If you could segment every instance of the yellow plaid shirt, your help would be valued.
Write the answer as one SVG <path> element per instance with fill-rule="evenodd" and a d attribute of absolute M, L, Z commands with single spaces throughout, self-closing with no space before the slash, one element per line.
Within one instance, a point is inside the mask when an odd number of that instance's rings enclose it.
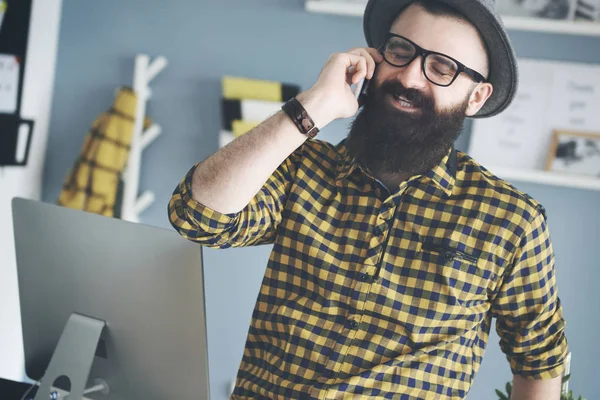
<path fill-rule="evenodd" d="M 186 238 L 210 247 L 224 248 L 274 243 L 253 315 L 232 399 L 253 398 L 276 398 L 281 399 L 320 398 L 460 399 L 466 397 L 483 357 L 493 316 L 496 320 L 501 348 L 508 358 L 513 373 L 538 380 L 562 375 L 567 348 L 561 304 L 557 295 L 553 253 L 543 207 L 533 199 L 487 171 L 467 155 L 452 149 L 433 170 L 405 181 L 391 193 L 348 153 L 345 141 L 335 146 L 319 140 L 308 140 L 285 160 L 241 213 L 223 214 L 210 209 L 192 199 L 191 182 L 193 168 L 176 188 L 169 205 L 170 223 Z"/>

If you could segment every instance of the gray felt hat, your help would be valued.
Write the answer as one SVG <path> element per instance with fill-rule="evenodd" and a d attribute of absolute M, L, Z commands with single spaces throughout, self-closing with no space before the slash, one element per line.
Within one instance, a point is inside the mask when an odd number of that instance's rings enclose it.
<path fill-rule="evenodd" d="M 479 31 L 487 47 L 490 63 L 490 72 L 488 80 L 494 87 L 493 93 L 482 108 L 474 117 L 479 118 L 492 116 L 501 112 L 511 103 L 517 91 L 518 79 L 518 68 L 515 54 L 500 17 L 495 8 L 495 0 L 436 0 L 452 7 L 464 15 Z M 367 42 L 370 47 L 378 48 L 383 44 L 393 22 L 402 10 L 415 0 L 369 0 L 365 10 L 363 24 Z"/>

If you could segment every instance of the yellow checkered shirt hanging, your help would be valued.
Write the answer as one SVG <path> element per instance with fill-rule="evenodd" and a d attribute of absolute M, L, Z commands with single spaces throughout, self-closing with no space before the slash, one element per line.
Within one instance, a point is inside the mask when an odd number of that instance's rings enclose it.
<path fill-rule="evenodd" d="M 193 200 L 191 190 L 192 169 L 176 188 L 169 205 L 170 223 L 186 238 L 216 249 L 274 243 L 253 315 L 232 399 L 253 398 L 301 399 L 318 398 L 460 399 L 466 396 L 481 363 L 493 316 L 497 319 L 496 325 L 502 351 L 507 355 L 513 373 L 533 379 L 553 378 L 563 373 L 567 348 L 561 304 L 557 294 L 553 254 L 544 208 L 535 200 L 488 172 L 466 154 L 452 149 L 436 167 L 401 184 L 392 194 L 347 152 L 345 140 L 336 146 L 317 140 L 308 140 L 286 159 L 241 213 L 222 214 Z"/>
<path fill-rule="evenodd" d="M 89 132 L 85 139 L 80 155 L 66 177 L 57 202 L 59 205 L 112 217 L 117 216 L 120 209 L 120 193 L 121 175 L 127 164 L 134 128 L 137 99 L 136 93 L 129 87 L 120 87 L 115 97 L 112 107 L 107 111 L 102 113 L 95 119 Z M 144 118 L 144 128 L 150 127 L 151 118 Z"/>

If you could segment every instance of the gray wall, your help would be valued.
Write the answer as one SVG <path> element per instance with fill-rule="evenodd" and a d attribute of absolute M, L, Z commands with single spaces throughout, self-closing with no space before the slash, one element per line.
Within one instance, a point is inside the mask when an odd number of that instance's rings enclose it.
<path fill-rule="evenodd" d="M 226 74 L 294 82 L 306 89 L 312 85 L 330 53 L 364 45 L 360 18 L 309 14 L 303 10 L 303 0 L 170 0 L 85 1 L 64 0 L 53 109 L 44 181 L 43 200 L 55 202 L 63 180 L 79 151 L 85 134 L 94 118 L 111 104 L 115 86 L 132 82 L 134 54 L 165 55 L 171 64 L 152 84 L 154 95 L 148 107 L 152 117 L 163 126 L 164 134 L 144 152 L 140 187 L 156 192 L 157 202 L 141 217 L 144 223 L 168 227 L 166 205 L 174 187 L 192 165 L 218 149 L 220 78 Z M 596 307 L 600 304 L 598 257 L 600 192 L 567 189 L 515 182 L 518 187 L 540 200 L 548 210 L 556 254 L 559 292 L 564 304 L 569 342 L 573 354 L 571 387 L 591 400 L 600 396 L 597 362 L 600 358 L 600 350 L 594 339 L 600 328 L 600 318 Z M 238 367 L 251 313 L 271 246 L 253 248 L 205 252 L 211 385 L 213 399 L 225 399 Z M 518 56 L 525 57 L 600 63 L 600 38 L 594 38 L 511 32 Z M 511 377 L 508 365 L 498 347 L 498 337 L 492 332 L 484 362 L 469 397 L 473 399 L 495 399 L 493 388 L 502 386 Z M 335 143 L 345 136 L 348 121 L 339 121 L 326 128 L 321 138 Z M 458 149 L 467 149 L 468 132 L 459 139 Z"/>

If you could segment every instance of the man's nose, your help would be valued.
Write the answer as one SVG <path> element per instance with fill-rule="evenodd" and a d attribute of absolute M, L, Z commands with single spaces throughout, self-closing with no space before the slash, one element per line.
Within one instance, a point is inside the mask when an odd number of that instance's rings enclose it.
<path fill-rule="evenodd" d="M 423 72 L 422 67 L 423 60 L 422 56 L 417 56 L 412 62 L 404 67 L 399 68 L 397 73 L 397 77 L 399 81 L 403 84 L 405 88 L 409 88 L 422 89 L 427 85 L 427 80 Z"/>

